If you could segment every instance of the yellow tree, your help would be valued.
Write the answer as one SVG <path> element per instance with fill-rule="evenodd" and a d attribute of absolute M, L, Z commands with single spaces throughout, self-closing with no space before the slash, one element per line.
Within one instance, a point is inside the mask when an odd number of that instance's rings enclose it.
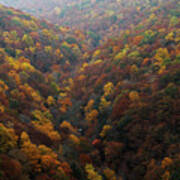
<path fill-rule="evenodd" d="M 170 57 L 168 50 L 166 49 L 168 48 L 159 48 L 156 52 L 155 57 L 154 58 L 158 61 L 154 64 L 156 64 L 160 66 L 162 65 L 162 63 L 171 58 Z"/>
<path fill-rule="evenodd" d="M 55 104 L 55 100 L 52 96 L 48 96 L 47 100 L 46 101 L 48 105 L 54 105 Z"/>
<path fill-rule="evenodd" d="M 99 112 L 95 109 L 91 110 L 90 112 L 86 113 L 86 115 L 85 119 L 90 123 L 96 123 L 97 121 L 98 113 Z"/>
<path fill-rule="evenodd" d="M 41 167 L 39 163 L 41 158 L 40 157 L 40 152 L 36 145 L 31 143 L 31 141 L 27 133 L 26 132 L 22 132 L 20 139 L 21 145 L 21 150 L 27 157 L 31 166 L 35 172 L 39 172 L 41 171 Z"/>
<path fill-rule="evenodd" d="M 93 54 L 93 58 L 95 58 L 99 56 L 101 52 L 101 50 L 97 49 L 99 50 L 96 50 Z"/>
<path fill-rule="evenodd" d="M 112 94 L 114 90 L 114 86 L 112 82 L 108 82 L 108 83 L 104 85 L 104 96 L 107 96 Z"/>
<path fill-rule="evenodd" d="M 119 52 L 119 53 L 115 55 L 114 60 L 117 61 L 118 61 L 124 58 L 125 57 L 127 52 L 126 51 L 123 51 Z"/>
<path fill-rule="evenodd" d="M 0 122 L 0 153 L 4 153 L 12 149 L 13 148 L 15 148 L 17 144 L 17 140 L 18 138 L 15 133 L 13 129 L 9 128 L 7 128 L 2 124 Z"/>
<path fill-rule="evenodd" d="M 86 163 L 85 170 L 87 174 L 87 178 L 90 180 L 102 180 L 102 176 L 97 173 L 94 168 L 92 164 L 87 164 Z"/>
<path fill-rule="evenodd" d="M 173 41 L 175 36 L 174 33 L 175 32 L 171 32 L 167 34 L 165 38 L 167 41 Z"/>
<path fill-rule="evenodd" d="M 99 105 L 99 109 L 102 113 L 104 111 L 111 105 L 111 101 L 107 101 L 105 97 L 103 96 L 102 95 L 101 100 Z"/>
<path fill-rule="evenodd" d="M 22 37 L 22 42 L 23 40 L 26 44 L 27 45 L 30 47 L 30 46 L 34 46 L 34 42 L 31 36 L 27 34 L 24 34 L 23 39 Z"/>
<path fill-rule="evenodd" d="M 112 127 L 111 125 L 104 125 L 102 130 L 100 134 L 101 137 L 107 136 L 106 135 L 108 132 L 109 131 L 113 128 Z"/>
<path fill-rule="evenodd" d="M 36 120 L 31 122 L 33 123 L 33 125 L 40 131 L 45 134 L 49 136 L 49 138 L 53 141 L 60 141 L 61 137 L 59 133 L 58 132 L 54 130 L 54 127 L 51 121 L 48 116 L 50 116 L 52 115 L 47 112 L 42 112 L 38 110 L 33 111 L 32 113 Z"/>

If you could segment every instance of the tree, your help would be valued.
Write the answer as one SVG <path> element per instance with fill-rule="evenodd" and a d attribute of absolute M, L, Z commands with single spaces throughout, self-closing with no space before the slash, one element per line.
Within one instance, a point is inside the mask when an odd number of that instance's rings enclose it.
<path fill-rule="evenodd" d="M 42 168 L 45 172 L 49 171 L 53 169 L 56 169 L 60 164 L 60 162 L 59 162 L 50 155 L 46 154 L 47 155 L 42 155 L 41 158 L 41 164 Z"/>
<path fill-rule="evenodd" d="M 31 36 L 27 34 L 24 34 L 23 39 L 22 37 L 22 41 L 24 41 L 28 47 L 33 46 L 34 46 L 34 42 Z"/>
<path fill-rule="evenodd" d="M 156 64 L 160 66 L 164 63 L 170 59 L 170 56 L 168 51 L 167 48 L 159 48 L 156 52 L 156 53 L 154 58 L 158 61 L 154 64 Z"/>
<path fill-rule="evenodd" d="M 33 171 L 34 172 L 41 172 L 41 165 L 39 164 L 40 160 L 40 152 L 36 145 L 31 143 L 31 141 L 28 134 L 26 132 L 22 132 L 21 135 L 20 139 L 21 145 L 21 150 L 27 157 Z"/>
<path fill-rule="evenodd" d="M 78 145 L 80 144 L 80 141 L 78 137 L 73 134 L 70 134 L 69 137 L 70 141 L 75 144 Z"/>
<path fill-rule="evenodd" d="M 92 164 L 86 164 L 85 169 L 86 172 L 88 176 L 87 176 L 89 180 L 102 180 L 102 176 L 99 175 L 95 170 Z"/>
<path fill-rule="evenodd" d="M 112 94 L 114 90 L 114 86 L 112 82 L 107 82 L 109 83 L 105 84 L 103 90 L 104 88 L 104 96 L 108 96 Z"/>
<path fill-rule="evenodd" d="M 137 91 L 132 91 L 129 93 L 129 97 L 131 101 L 135 102 L 136 100 L 136 102 L 140 99 L 139 94 Z"/>
<path fill-rule="evenodd" d="M 69 122 L 65 121 L 64 121 L 60 124 L 60 128 L 67 128 L 70 132 L 74 132 L 75 134 L 76 130 Z"/>
<path fill-rule="evenodd" d="M 50 105 L 50 106 L 55 104 L 55 100 L 52 96 L 48 96 L 47 100 L 46 100 L 48 105 Z"/>
<path fill-rule="evenodd" d="M 122 51 L 117 54 L 116 55 L 114 58 L 114 60 L 118 62 L 123 59 L 126 55 L 127 52 L 128 51 L 124 50 Z"/>
<path fill-rule="evenodd" d="M 63 98 L 65 99 L 61 99 L 58 101 L 61 105 L 60 110 L 62 113 L 65 113 L 70 106 L 71 108 L 72 104 L 71 99 L 68 97 Z"/>
<path fill-rule="evenodd" d="M 101 52 L 101 50 L 99 49 L 97 50 L 93 53 L 93 58 L 95 58 L 99 56 Z"/>
<path fill-rule="evenodd" d="M 11 158 L 6 155 L 0 155 L 0 161 L 1 159 L 0 164 L 0 179 L 7 180 L 5 179 L 12 180 L 19 179 L 19 180 L 23 179 L 22 166 L 19 161 L 16 160 Z"/>
<path fill-rule="evenodd" d="M 8 87 L 4 82 L 4 81 L 0 79 L 0 93 L 5 93 L 9 88 Z"/>
<path fill-rule="evenodd" d="M 105 170 L 104 168 L 104 173 L 106 178 L 108 179 L 106 180 L 117 180 L 116 175 L 114 171 L 108 168 L 106 168 Z"/>
<path fill-rule="evenodd" d="M 86 113 L 85 119 L 90 123 L 93 123 L 97 122 L 97 118 L 99 113 L 97 113 L 99 112 L 95 109 L 91 110 L 90 112 Z"/>
<path fill-rule="evenodd" d="M 161 165 L 161 167 L 164 169 L 169 166 L 172 165 L 173 161 L 171 158 L 167 157 L 166 157 L 162 160 Z"/>
<path fill-rule="evenodd" d="M 18 137 L 16 135 L 14 131 L 14 129 L 8 128 L 6 128 L 1 122 L 0 124 L 0 153 L 6 153 L 10 150 L 16 147 L 17 143 L 17 141 Z"/>
<path fill-rule="evenodd" d="M 107 101 L 105 97 L 102 96 L 101 99 L 99 106 L 99 110 L 102 112 L 105 112 L 103 111 L 107 110 L 108 106 L 109 108 L 111 104 L 111 101 Z"/>
<path fill-rule="evenodd" d="M 105 155 L 106 161 L 110 163 L 115 168 L 119 166 L 121 156 L 124 148 L 124 144 L 120 142 L 113 141 L 111 142 L 107 142 L 106 144 L 105 151 Z"/>
<path fill-rule="evenodd" d="M 50 119 L 49 119 L 52 115 L 50 113 L 46 112 L 42 112 L 38 110 L 36 110 L 32 112 L 33 115 L 36 120 L 32 122 L 35 127 L 40 131 L 43 133 L 48 135 L 51 140 L 56 142 L 60 141 L 61 137 L 59 133 L 56 131 L 55 131 L 52 123 Z"/>
<path fill-rule="evenodd" d="M 104 125 L 102 130 L 100 134 L 101 137 L 105 137 L 107 135 L 108 131 L 109 131 L 113 128 L 112 127 L 111 125 Z"/>

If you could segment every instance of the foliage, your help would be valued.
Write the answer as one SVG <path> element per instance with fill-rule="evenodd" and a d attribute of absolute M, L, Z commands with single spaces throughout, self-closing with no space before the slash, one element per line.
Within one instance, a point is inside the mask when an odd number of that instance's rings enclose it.
<path fill-rule="evenodd" d="M 28 179 L 77 180 L 100 180 L 135 179 L 154 180 L 158 179 L 171 180 L 180 179 L 180 141 L 179 115 L 180 109 L 180 67 L 179 4 L 178 0 L 167 0 L 163 1 L 157 0 L 120 0 L 116 1 L 100 0 L 89 0 L 81 1 L 65 0 L 62 4 L 58 4 L 62 1 L 40 1 L 33 6 L 34 0 L 22 3 L 22 9 L 24 4 L 34 10 L 30 13 L 44 17 L 57 24 L 53 25 L 43 20 L 39 20 L 34 17 L 11 8 L 0 6 L 0 139 L 0 179 L 15 179 L 24 180 Z M 19 0 L 16 5 L 23 1 Z M 15 1 L 11 1 L 14 6 Z"/>

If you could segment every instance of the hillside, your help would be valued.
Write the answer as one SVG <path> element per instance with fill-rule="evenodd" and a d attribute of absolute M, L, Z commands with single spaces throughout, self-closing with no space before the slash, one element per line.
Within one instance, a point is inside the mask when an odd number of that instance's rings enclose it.
<path fill-rule="evenodd" d="M 82 52 L 80 43 L 75 43 L 79 41 L 78 37 L 75 39 L 71 33 L 70 37 L 67 32 L 65 35 L 56 27 L 43 21 L 39 21 L 33 17 L 12 9 L 0 6 L 0 31 L 1 35 L 0 40 L 0 102 L 0 152 L 1 156 L 0 167 L 0 179 L 18 179 L 18 180 L 47 178 L 53 175 L 55 180 L 57 178 L 66 179 L 72 176 L 71 169 L 69 165 L 64 158 L 60 161 L 58 154 L 60 146 L 61 136 L 57 130 L 59 127 L 54 124 L 55 120 L 59 125 L 61 108 L 65 107 L 71 104 L 68 98 L 62 100 L 61 95 L 63 96 L 64 88 L 59 86 L 59 81 L 63 81 L 70 77 L 72 67 L 81 60 L 79 56 Z M 64 82 L 64 86 L 69 83 Z M 14 169 L 12 173 L 12 166 Z"/>
<path fill-rule="evenodd" d="M 172 1 L 152 0 L 114 0 L 64 0 L 38 0 L 38 4 L 36 0 L 18 0 L 14 1 L 10 0 L 0 0 L 0 4 L 1 3 L 11 6 L 29 13 L 43 19 L 49 20 L 52 23 L 57 24 L 63 27 L 69 27 L 74 30 L 79 30 L 83 32 L 86 38 L 86 42 L 91 49 L 98 46 L 98 45 L 108 41 L 109 37 L 114 38 L 120 35 L 121 31 L 131 28 L 132 25 L 136 25 L 150 17 L 148 16 L 158 7 L 163 7 L 164 3 Z M 170 12 L 175 15 L 179 15 L 179 11 Z M 152 11 L 149 10 L 152 9 Z"/>
<path fill-rule="evenodd" d="M 82 14 L 77 25 L 71 22 L 72 28 L 60 24 L 67 23 L 67 17 L 74 22 L 73 17 L 66 14 L 59 19 L 59 25 L 53 25 L 44 20 L 39 20 L 34 17 L 11 8 L 0 6 L 0 124 L 0 180 L 112 180 L 180 180 L 180 72 L 180 24 L 179 15 L 180 3 L 176 0 L 156 1 L 147 1 L 141 5 L 136 1 L 128 0 L 126 4 L 121 1 L 106 1 L 115 7 L 114 14 L 117 15 L 121 11 L 123 15 L 123 21 L 116 20 L 111 24 L 106 24 L 107 29 L 103 27 L 104 20 L 97 16 L 86 22 L 88 17 L 84 16 L 94 6 L 102 7 L 103 15 L 109 7 L 104 1 L 88 1 L 81 10 Z M 85 27 L 87 23 L 97 28 L 92 31 L 95 35 L 99 35 L 100 39 L 93 41 Z M 48 17 L 50 21 L 51 16 L 37 11 L 38 16 Z M 48 8 L 52 8 L 60 1 L 53 1 Z M 43 6 L 39 0 L 39 7 L 48 7 L 45 1 Z M 20 0 L 12 2 L 17 7 Z M 73 6 L 73 1 L 68 1 L 69 5 Z M 80 0 L 74 3 L 75 8 Z M 66 9 L 65 13 L 72 12 Z M 35 1 L 31 1 L 29 6 Z M 78 13 L 78 9 L 73 13 Z"/>

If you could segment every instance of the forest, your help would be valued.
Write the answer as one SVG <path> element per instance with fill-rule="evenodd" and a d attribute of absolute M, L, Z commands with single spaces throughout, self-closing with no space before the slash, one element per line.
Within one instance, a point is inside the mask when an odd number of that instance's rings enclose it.
<path fill-rule="evenodd" d="M 180 180 L 180 27 L 180 2 L 176 0 L 83 0 L 41 0 L 37 1 L 33 0 L 0 0 L 0 180 Z"/>

